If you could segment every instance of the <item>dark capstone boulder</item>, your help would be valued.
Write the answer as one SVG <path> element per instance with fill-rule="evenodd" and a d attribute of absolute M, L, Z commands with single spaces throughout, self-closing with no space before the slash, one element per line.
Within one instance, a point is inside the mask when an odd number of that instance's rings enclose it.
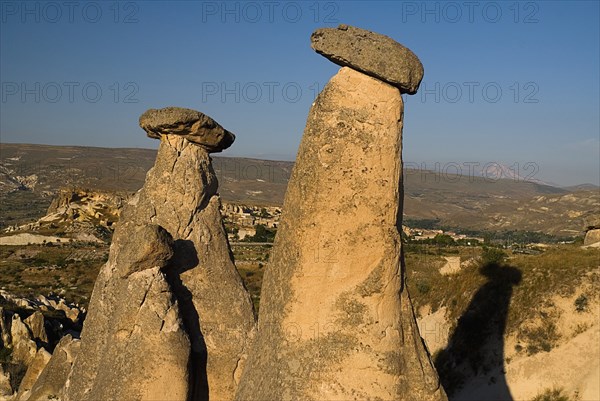
<path fill-rule="evenodd" d="M 423 67 L 417 56 L 409 49 L 387 36 L 366 30 L 346 25 L 341 25 L 337 28 L 325 28 L 317 29 L 311 36 L 311 45 L 314 50 L 336 64 L 343 66 L 347 66 L 388 83 L 400 89 L 401 93 L 413 94 L 417 92 L 424 73 Z"/>
<path fill-rule="evenodd" d="M 186 108 L 174 107 L 169 107 L 160 109 L 149 109 L 140 117 L 139 122 L 141 128 L 145 130 L 150 138 L 160 139 L 164 135 L 179 135 L 196 144 L 204 148 L 210 153 L 220 152 L 232 145 L 235 139 L 235 135 L 224 128 L 210 117 L 200 112 Z"/>

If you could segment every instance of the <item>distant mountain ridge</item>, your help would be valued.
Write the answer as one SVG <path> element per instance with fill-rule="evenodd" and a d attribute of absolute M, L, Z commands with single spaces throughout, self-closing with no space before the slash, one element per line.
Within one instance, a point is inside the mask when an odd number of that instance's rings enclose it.
<path fill-rule="evenodd" d="M 509 179 L 496 177 L 447 174 L 426 170 L 416 170 L 408 168 L 405 172 L 405 217 L 412 219 L 437 219 L 443 225 L 478 230 L 521 230 L 540 231 L 561 236 L 581 235 L 584 219 L 600 212 L 600 193 L 597 187 L 587 184 L 566 188 L 560 188 L 514 176 Z M 0 226 L 4 227 L 41 217 L 60 188 L 70 187 L 133 192 L 141 188 L 147 171 L 154 163 L 157 150 L 130 148 L 107 148 L 18 144 L 0 144 Z M 225 201 L 258 205 L 282 205 L 287 185 L 294 163 L 287 161 L 275 161 L 233 157 L 216 156 L 212 162 L 220 184 L 220 194 Z"/>
<path fill-rule="evenodd" d="M 571 192 L 582 191 L 600 191 L 600 186 L 594 184 L 588 183 L 583 183 L 585 184 L 581 184 L 572 186 L 563 187 L 563 190 L 564 189 Z"/>

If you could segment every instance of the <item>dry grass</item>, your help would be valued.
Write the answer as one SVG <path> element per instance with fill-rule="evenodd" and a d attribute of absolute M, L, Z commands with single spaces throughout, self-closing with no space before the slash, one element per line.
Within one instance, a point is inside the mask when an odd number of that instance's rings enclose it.
<path fill-rule="evenodd" d="M 559 388 L 554 388 L 552 389 L 548 389 L 531 399 L 531 401 L 572 401 L 571 398 L 564 394 L 564 390 Z"/>
<path fill-rule="evenodd" d="M 451 247 L 447 248 L 420 247 L 412 245 L 406 248 L 407 284 L 417 312 L 424 306 L 430 305 L 432 311 L 446 306 L 446 316 L 451 324 L 449 346 L 435 355 L 434 359 L 445 389 L 451 394 L 461 387 L 468 377 L 488 372 L 504 363 L 504 340 L 510 335 L 517 339 L 515 351 L 529 355 L 550 351 L 561 342 L 561 336 L 558 326 L 561 309 L 554 304 L 556 296 L 576 299 L 572 306 L 574 314 L 578 310 L 585 311 L 587 303 L 597 296 L 597 287 L 599 276 L 600 250 L 584 250 L 574 245 L 554 246 L 537 255 L 513 254 L 509 252 L 506 260 L 484 263 L 482 248 Z M 463 262 L 470 260 L 458 273 L 448 276 L 441 275 L 439 271 L 444 262 L 443 256 L 453 256 L 460 255 Z"/>
<path fill-rule="evenodd" d="M 4 246 L 0 247 L 0 287 L 15 295 L 24 296 L 35 296 L 41 294 L 57 293 L 62 295 L 69 301 L 83 305 L 87 305 L 96 278 L 100 268 L 107 259 L 108 251 L 108 246 L 90 244 L 86 245 L 66 244 L 60 246 L 54 245 Z"/>
<path fill-rule="evenodd" d="M 547 310 L 551 306 L 550 297 L 557 295 L 565 297 L 572 296 L 580 285 L 585 281 L 597 288 L 600 278 L 599 270 L 600 264 L 600 251 L 596 249 L 584 249 L 571 245 L 552 246 L 542 254 L 537 255 L 509 254 L 509 259 L 501 266 L 514 268 L 520 271 L 522 279 L 513 289 L 506 330 L 510 332 L 520 328 L 526 323 L 540 318 L 545 319 L 549 318 Z M 448 307 L 450 321 L 454 321 L 460 317 L 466 309 L 474 295 L 488 280 L 480 272 L 481 263 L 469 267 L 465 267 L 457 274 L 443 277 L 438 270 L 444 262 L 443 256 L 456 256 L 456 250 L 461 257 L 461 261 L 480 257 L 482 248 L 469 248 L 463 247 L 441 248 L 412 245 L 406 249 L 407 284 L 417 311 L 423 305 L 430 305 L 434 311 L 443 306 Z M 595 295 L 586 293 L 575 307 L 584 308 L 584 299 Z"/>
<path fill-rule="evenodd" d="M 232 247 L 237 268 L 247 289 L 250 294 L 256 311 L 258 312 L 260 301 L 260 294 L 264 270 L 268 264 L 271 247 L 267 246 L 236 245 Z"/>

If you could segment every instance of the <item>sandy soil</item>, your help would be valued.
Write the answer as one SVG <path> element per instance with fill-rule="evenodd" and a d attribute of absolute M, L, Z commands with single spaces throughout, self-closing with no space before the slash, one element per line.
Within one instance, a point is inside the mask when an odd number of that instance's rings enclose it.
<path fill-rule="evenodd" d="M 448 342 L 450 333 L 450 324 L 446 317 L 446 307 L 442 307 L 431 314 L 431 308 L 428 306 L 420 308 L 419 315 L 423 317 L 417 319 L 417 322 L 421 336 L 425 341 L 431 355 L 440 350 L 445 348 Z"/>
<path fill-rule="evenodd" d="M 498 389 L 502 380 L 495 384 L 490 382 L 490 376 L 502 377 L 502 372 L 494 372 L 488 375 L 475 378 L 458 394 L 451 401 L 513 401 L 529 400 L 545 390 L 553 388 L 563 388 L 566 394 L 581 401 L 593 401 L 600 400 L 600 327 L 596 325 L 549 352 L 544 352 L 511 361 L 506 367 L 505 384 L 510 390 L 510 396 L 498 399 Z"/>
<path fill-rule="evenodd" d="M 556 325 L 561 339 L 559 345 L 548 352 L 542 352 L 529 356 L 515 351 L 514 346 L 517 342 L 515 338 L 511 336 L 505 339 L 505 349 L 506 363 L 503 370 L 499 369 L 471 379 L 459 393 L 452 397 L 449 401 L 527 401 L 548 389 L 561 388 L 571 399 L 579 401 L 600 401 L 600 306 L 598 296 L 594 296 L 585 312 L 575 312 L 574 301 L 581 293 L 594 294 L 594 289 L 588 284 L 577 289 L 571 297 L 565 298 L 557 296 L 552 299 L 554 309 L 560 316 Z M 445 307 L 432 313 L 429 307 L 424 307 L 419 311 L 422 318 L 418 319 L 420 330 L 431 354 L 445 347 L 449 337 L 449 323 L 446 318 Z"/>
<path fill-rule="evenodd" d="M 0 245 L 18 245 L 37 244 L 41 244 L 45 242 L 50 242 L 54 243 L 59 242 L 67 242 L 70 240 L 68 238 L 64 238 L 52 236 L 36 235 L 38 234 L 20 233 L 22 234 L 11 235 L 13 236 L 0 237 Z"/>
<path fill-rule="evenodd" d="M 440 274 L 445 275 L 450 275 L 458 273 L 461 269 L 461 261 L 459 256 L 445 256 L 444 259 L 446 259 L 446 263 L 440 270 Z"/>

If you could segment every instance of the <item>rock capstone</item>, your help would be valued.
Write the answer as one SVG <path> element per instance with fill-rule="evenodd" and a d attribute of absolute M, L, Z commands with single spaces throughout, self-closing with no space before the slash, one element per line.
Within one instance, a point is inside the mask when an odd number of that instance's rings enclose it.
<path fill-rule="evenodd" d="M 147 111 L 140 117 L 139 122 L 140 126 L 146 131 L 149 137 L 158 139 L 162 136 L 167 135 L 179 135 L 191 142 L 199 145 L 206 149 L 209 153 L 219 152 L 231 146 L 235 139 L 235 135 L 225 129 L 213 119 L 203 113 L 190 109 L 175 107 L 168 107 L 161 109 L 151 109 Z"/>
<path fill-rule="evenodd" d="M 413 94 L 417 92 L 424 73 L 423 67 L 417 56 L 409 49 L 387 36 L 366 30 L 346 25 L 341 25 L 337 28 L 319 28 L 311 35 L 311 45 L 314 50 L 336 64 L 343 66 L 347 66 L 388 83 L 400 89 L 401 93 Z"/>

